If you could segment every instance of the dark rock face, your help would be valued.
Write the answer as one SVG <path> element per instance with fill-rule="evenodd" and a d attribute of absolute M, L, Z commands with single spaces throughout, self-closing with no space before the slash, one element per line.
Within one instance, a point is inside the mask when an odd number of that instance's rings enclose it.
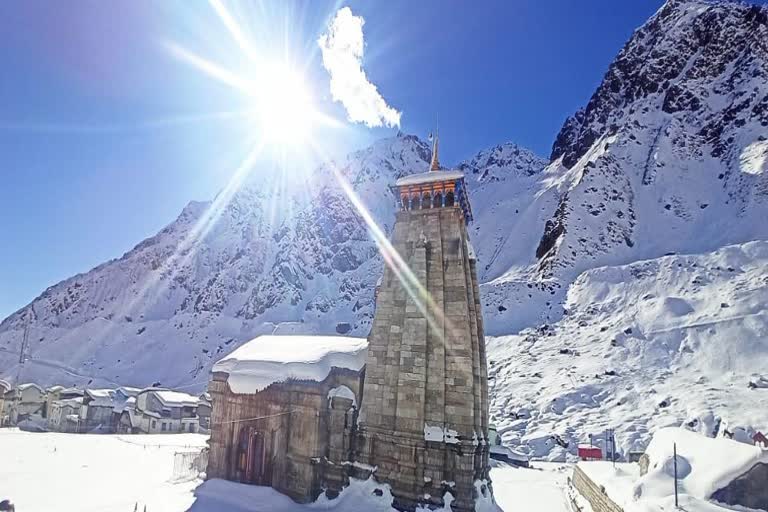
<path fill-rule="evenodd" d="M 715 501 L 729 505 L 745 507 L 749 509 L 762 510 L 768 510 L 768 464 L 762 463 L 758 463 L 747 472 L 735 479 L 725 487 L 718 490 L 710 497 Z"/>

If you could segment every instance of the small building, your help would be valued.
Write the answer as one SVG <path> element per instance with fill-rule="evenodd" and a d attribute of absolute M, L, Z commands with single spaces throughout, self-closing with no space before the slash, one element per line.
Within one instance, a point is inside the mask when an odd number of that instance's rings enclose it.
<path fill-rule="evenodd" d="M 68 399 L 80 397 L 84 397 L 84 390 L 74 387 L 69 387 L 71 388 L 66 388 L 59 392 L 59 399 Z"/>
<path fill-rule="evenodd" d="M 136 434 L 141 433 L 139 417 L 136 412 L 136 397 L 129 397 L 121 408 L 120 414 L 117 423 L 117 432 L 121 434 Z"/>
<path fill-rule="evenodd" d="M 81 431 L 85 432 L 100 433 L 113 433 L 115 430 L 113 420 L 113 411 L 115 403 L 115 395 L 116 391 L 112 389 L 85 389 L 83 399 L 83 413 L 81 419 Z"/>
<path fill-rule="evenodd" d="M 113 397 L 112 424 L 116 431 L 120 430 L 117 427 L 120 421 L 123 412 L 128 405 L 135 407 L 135 397 L 142 391 L 138 388 L 126 387 L 120 387 L 115 390 Z"/>
<path fill-rule="evenodd" d="M 53 431 L 75 433 L 80 431 L 80 416 L 83 403 L 83 397 L 77 397 L 60 400 L 56 400 L 51 403 L 48 415 L 48 428 Z"/>
<path fill-rule="evenodd" d="M 9 411 L 9 424 L 16 425 L 21 421 L 38 418 L 42 419 L 43 413 L 45 409 L 46 399 L 45 391 L 39 385 L 32 383 L 26 383 L 18 386 L 5 395 L 6 407 Z"/>
<path fill-rule="evenodd" d="M 361 338 L 321 336 L 260 336 L 242 346 L 214 365 L 209 389 L 213 405 L 208 476 L 259 485 L 268 485 L 300 502 L 313 501 L 325 488 L 340 489 L 346 470 L 345 462 L 349 460 L 351 434 L 356 424 L 368 341 Z"/>
<path fill-rule="evenodd" d="M 209 393 L 204 393 L 200 395 L 198 405 L 198 413 L 200 429 L 200 433 L 209 433 L 210 427 L 210 418 L 212 410 L 211 398 Z"/>
<path fill-rule="evenodd" d="M 186 393 L 158 388 L 147 388 L 137 394 L 133 412 L 129 411 L 127 419 L 131 419 L 131 413 L 137 417 L 131 420 L 131 428 L 137 428 L 140 433 L 166 433 L 197 432 L 199 428 L 199 419 L 197 413 L 199 398 Z M 137 425 L 132 422 L 137 421 Z"/>
<path fill-rule="evenodd" d="M 768 438 L 764 433 L 757 431 L 752 437 L 754 444 L 768 450 Z"/>
<path fill-rule="evenodd" d="M 603 456 L 601 448 L 596 446 L 588 445 L 579 445 L 577 450 L 579 458 L 583 461 L 589 461 L 602 460 Z"/>
<path fill-rule="evenodd" d="M 7 415 L 5 408 L 5 396 L 11 389 L 11 385 L 7 381 L 0 379 L 0 427 L 5 426 L 8 420 Z"/>
<path fill-rule="evenodd" d="M 49 418 L 50 413 L 53 402 L 60 399 L 60 394 L 65 388 L 62 386 L 55 385 L 57 386 L 52 386 L 46 389 L 46 405 L 43 414 L 43 418 Z"/>

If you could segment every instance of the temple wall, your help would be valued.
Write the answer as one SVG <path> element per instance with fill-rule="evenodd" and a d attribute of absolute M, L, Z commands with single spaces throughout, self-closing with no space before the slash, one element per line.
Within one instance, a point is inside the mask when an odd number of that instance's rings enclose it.
<path fill-rule="evenodd" d="M 346 482 L 346 475 L 336 471 L 336 475 L 328 475 L 327 467 L 339 466 L 349 458 L 349 444 L 345 445 L 344 426 L 345 422 L 352 426 L 353 418 L 346 418 L 353 401 L 337 397 L 329 404 L 328 393 L 332 389 L 343 384 L 353 391 L 359 404 L 361 392 L 361 374 L 351 370 L 335 368 L 323 382 L 293 381 L 273 384 L 260 392 L 252 394 L 234 394 L 227 383 L 225 374 L 215 373 L 209 387 L 213 405 L 211 420 L 210 452 L 207 478 L 221 478 L 236 481 L 244 481 L 244 474 L 238 470 L 238 440 L 242 428 L 252 427 L 263 434 L 266 460 L 263 478 L 246 483 L 268 485 L 300 502 L 313 501 L 327 483 L 327 479 L 342 485 Z"/>

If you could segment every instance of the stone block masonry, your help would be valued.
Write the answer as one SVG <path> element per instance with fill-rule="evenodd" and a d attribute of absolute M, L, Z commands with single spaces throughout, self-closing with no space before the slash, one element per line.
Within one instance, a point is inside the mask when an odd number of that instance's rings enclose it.
<path fill-rule="evenodd" d="M 589 502 L 591 507 L 594 512 L 624 512 L 623 509 L 608 497 L 603 487 L 598 485 L 585 474 L 577 465 L 574 469 L 573 475 L 571 481 L 574 488 Z"/>
<path fill-rule="evenodd" d="M 475 480 L 488 480 L 488 422 L 487 369 L 478 285 L 474 258 L 469 248 L 465 216 L 460 208 L 436 208 L 398 212 L 391 243 L 409 267 L 415 282 L 406 281 L 388 266 L 384 272 L 371 333 L 358 432 L 356 460 L 376 468 L 375 478 L 390 485 L 398 508 L 411 510 L 420 504 L 443 506 L 446 491 L 453 495 L 452 510 L 457 511 L 474 510 Z"/>

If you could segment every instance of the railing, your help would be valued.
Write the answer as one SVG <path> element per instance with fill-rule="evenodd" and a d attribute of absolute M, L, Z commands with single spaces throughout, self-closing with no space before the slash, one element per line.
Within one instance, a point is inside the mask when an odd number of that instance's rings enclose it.
<path fill-rule="evenodd" d="M 173 468 L 172 481 L 178 481 L 191 480 L 200 477 L 206 472 L 208 462 L 209 448 L 202 448 L 197 450 L 188 450 L 174 453 L 174 464 Z"/>

